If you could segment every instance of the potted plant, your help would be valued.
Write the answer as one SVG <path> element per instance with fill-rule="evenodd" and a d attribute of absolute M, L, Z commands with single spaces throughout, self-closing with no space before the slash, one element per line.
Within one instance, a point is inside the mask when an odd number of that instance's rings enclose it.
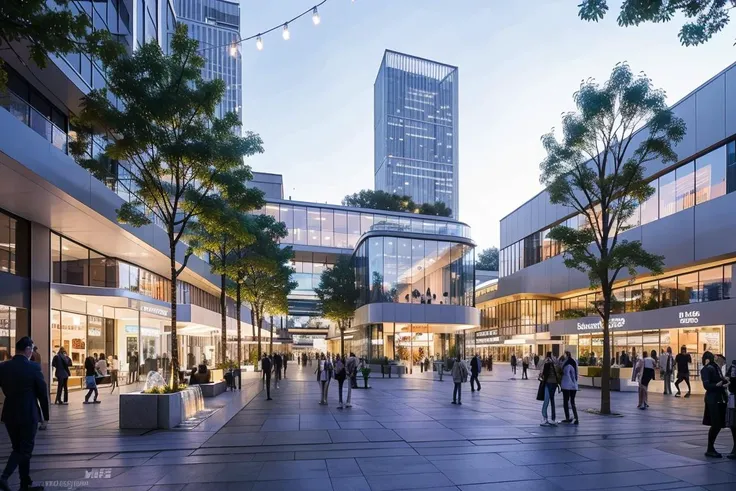
<path fill-rule="evenodd" d="M 364 387 L 362 388 L 366 389 L 370 388 L 368 385 L 368 380 L 371 372 L 371 368 L 367 367 L 363 367 L 359 369 L 364 381 Z"/>

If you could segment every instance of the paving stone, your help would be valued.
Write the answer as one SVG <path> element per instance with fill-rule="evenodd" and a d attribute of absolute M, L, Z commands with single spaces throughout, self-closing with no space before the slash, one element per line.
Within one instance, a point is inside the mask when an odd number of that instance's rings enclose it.
<path fill-rule="evenodd" d="M 362 476 L 362 472 L 355 459 L 351 458 L 343 458 L 341 459 L 327 459 L 326 462 L 328 470 L 328 473 L 331 478 L 346 477 Z"/>
<path fill-rule="evenodd" d="M 332 478 L 331 481 L 333 490 L 346 491 L 372 491 L 366 479 L 363 476 L 355 477 L 348 477 Z"/>
<path fill-rule="evenodd" d="M 443 473 L 426 473 L 424 474 L 390 475 L 376 476 L 365 476 L 368 482 L 372 491 L 387 491 L 416 489 L 422 489 L 452 486 L 453 484 Z"/>
<path fill-rule="evenodd" d="M 637 486 L 649 484 L 658 484 L 678 481 L 678 479 L 658 471 L 652 470 L 646 470 L 642 471 L 637 471 L 617 473 L 608 473 L 580 475 L 559 477 L 548 477 L 547 479 L 569 491 L 595 489 L 599 489 L 602 483 L 607 483 L 617 487 L 626 487 Z"/>
<path fill-rule="evenodd" d="M 724 472 L 716 469 L 708 465 L 699 465 L 697 466 L 692 466 L 676 468 L 661 469 L 660 472 L 676 478 L 694 485 L 703 485 L 708 486 L 716 484 L 733 483 L 732 485 L 736 488 L 736 475 Z"/>

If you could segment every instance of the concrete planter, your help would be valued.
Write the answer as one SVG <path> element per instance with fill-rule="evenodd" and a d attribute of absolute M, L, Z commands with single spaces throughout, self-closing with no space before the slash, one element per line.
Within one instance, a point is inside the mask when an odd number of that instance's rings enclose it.
<path fill-rule="evenodd" d="M 168 394 L 147 394 L 140 392 L 120 394 L 119 413 L 119 428 L 124 429 L 172 429 L 182 424 L 184 418 L 192 417 L 200 409 L 204 408 L 203 404 L 198 405 L 197 401 L 201 401 L 201 392 L 191 388 L 186 391 Z"/>

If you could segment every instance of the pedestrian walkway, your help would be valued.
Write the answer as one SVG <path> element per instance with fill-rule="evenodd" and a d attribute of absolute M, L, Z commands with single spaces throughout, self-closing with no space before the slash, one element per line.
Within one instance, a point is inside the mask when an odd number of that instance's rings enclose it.
<path fill-rule="evenodd" d="M 130 434 L 103 425 L 104 436 L 95 437 L 95 418 L 71 427 L 60 413 L 72 407 L 54 408 L 48 432 L 40 437 L 39 451 L 32 464 L 34 480 L 48 483 L 47 489 L 70 489 L 52 486 L 55 481 L 79 481 L 73 489 L 107 489 L 160 491 L 261 490 L 344 490 L 389 491 L 407 489 L 470 490 L 578 490 L 601 489 L 650 490 L 677 489 L 723 491 L 736 489 L 736 462 L 704 458 L 707 428 L 700 424 L 703 410 L 702 398 L 678 399 L 650 393 L 650 411 L 638 411 L 635 393 L 612 393 L 613 406 L 623 417 L 601 417 L 581 411 L 599 406 L 599 390 L 590 389 L 579 392 L 580 426 L 539 427 L 541 403 L 535 400 L 537 380 L 509 380 L 508 373 L 481 374 L 482 391 L 471 393 L 464 383 L 463 406 L 451 406 L 452 382 L 431 381 L 420 377 L 371 379 L 372 389 L 353 390 L 353 408 L 338 410 L 336 381 L 330 385 L 328 406 L 319 406 L 319 388 L 313 368 L 290 365 L 288 377 L 278 390 L 272 389 L 273 401 L 266 401 L 260 380 L 251 380 L 243 391 L 241 409 L 222 416 L 223 423 L 191 431 L 158 431 Z M 730 451 L 730 435 L 726 430 L 718 440 L 720 452 Z M 557 398 L 557 419 L 562 419 L 561 398 Z"/>

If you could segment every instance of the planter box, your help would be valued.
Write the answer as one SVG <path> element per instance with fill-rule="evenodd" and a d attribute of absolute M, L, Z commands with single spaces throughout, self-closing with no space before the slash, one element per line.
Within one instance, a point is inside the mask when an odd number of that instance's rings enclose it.
<path fill-rule="evenodd" d="M 601 367 L 593 366 L 579 366 L 579 375 L 589 377 L 600 377 L 602 371 Z"/>
<path fill-rule="evenodd" d="M 186 409 L 192 413 L 196 413 L 196 407 L 192 406 L 185 408 L 183 400 L 184 396 L 182 392 L 167 394 L 147 394 L 140 392 L 120 394 L 119 405 L 119 428 L 124 429 L 172 429 L 182 424 L 184 418 L 194 414 L 184 414 Z M 194 399 L 189 399 L 190 405 Z"/>
<path fill-rule="evenodd" d="M 224 380 L 224 370 L 222 369 L 214 369 L 210 370 L 211 374 L 211 379 L 209 379 L 213 382 L 218 382 Z"/>
<path fill-rule="evenodd" d="M 202 391 L 202 396 L 206 398 L 215 397 L 225 392 L 227 387 L 225 381 L 219 381 L 214 383 L 202 384 L 198 384 Z"/>

